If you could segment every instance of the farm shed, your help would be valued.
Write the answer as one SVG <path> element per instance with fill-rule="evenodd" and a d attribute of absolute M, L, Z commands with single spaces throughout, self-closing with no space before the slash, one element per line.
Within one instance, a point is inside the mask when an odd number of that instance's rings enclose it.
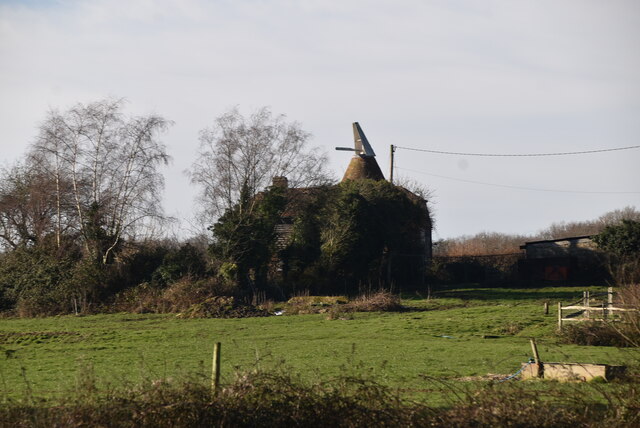
<path fill-rule="evenodd" d="M 587 235 L 550 240 L 546 240 L 527 242 L 519 248 L 524 250 L 524 258 L 519 263 L 520 279 L 536 281 L 560 282 L 601 281 L 607 278 L 603 263 L 603 254 L 597 247 L 591 236 Z"/>

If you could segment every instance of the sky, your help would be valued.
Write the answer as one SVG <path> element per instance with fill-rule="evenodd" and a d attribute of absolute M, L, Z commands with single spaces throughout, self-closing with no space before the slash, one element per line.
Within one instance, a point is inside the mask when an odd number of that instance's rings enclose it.
<path fill-rule="evenodd" d="M 236 105 L 245 115 L 266 105 L 312 134 L 311 144 L 326 151 L 337 180 L 343 175 L 351 155 L 333 148 L 352 145 L 351 123 L 358 120 L 374 149 L 383 172 L 389 173 L 389 145 L 396 145 L 396 175 L 429 188 L 436 222 L 435 240 L 489 231 L 532 235 L 554 222 L 591 220 L 610 210 L 640 205 L 640 149 L 559 157 L 484 157 L 423 153 L 405 148 L 472 153 L 520 154 L 595 150 L 640 145 L 640 1 L 559 0 L 483 1 L 459 0 L 307 0 L 82 0 L 0 0 L 0 164 L 9 165 L 22 158 L 48 111 L 112 97 L 127 99 L 126 113 L 137 115 L 156 113 L 176 122 L 162 138 L 174 160 L 164 171 L 166 183 L 164 201 L 166 213 L 179 219 L 174 232 L 183 237 L 199 229 L 193 219 L 196 191 L 184 173 L 195 160 L 199 130 L 210 126 L 215 118 Z"/>

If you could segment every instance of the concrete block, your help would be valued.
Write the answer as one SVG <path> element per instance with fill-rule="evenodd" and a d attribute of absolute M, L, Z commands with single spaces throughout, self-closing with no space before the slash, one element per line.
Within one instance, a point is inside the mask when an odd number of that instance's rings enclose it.
<path fill-rule="evenodd" d="M 623 376 L 626 370 L 626 366 L 616 366 L 601 364 L 562 363 L 543 363 L 542 374 L 542 378 L 549 380 L 568 381 L 589 381 L 599 377 L 608 381 Z M 539 377 L 540 369 L 537 364 L 531 364 L 521 372 L 521 380 L 530 379 Z"/>

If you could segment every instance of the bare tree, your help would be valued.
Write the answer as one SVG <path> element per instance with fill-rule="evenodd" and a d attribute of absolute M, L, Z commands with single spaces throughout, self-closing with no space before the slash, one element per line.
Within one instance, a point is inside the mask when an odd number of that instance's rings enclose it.
<path fill-rule="evenodd" d="M 520 251 L 519 247 L 527 241 L 531 240 L 531 237 L 520 235 L 515 235 L 492 232 L 481 232 L 473 236 L 465 235 L 458 237 L 439 241 L 435 247 L 434 252 L 437 256 L 448 256 L 452 257 L 463 256 L 500 255 L 519 253 Z"/>
<path fill-rule="evenodd" d="M 633 206 L 626 206 L 626 207 L 608 212 L 600 216 L 597 221 L 601 223 L 605 226 L 610 226 L 617 225 L 621 224 L 623 220 L 640 221 L 640 212 Z"/>
<path fill-rule="evenodd" d="M 15 249 L 20 246 L 36 245 L 42 242 L 46 237 L 52 233 L 55 227 L 52 222 L 55 210 L 55 203 L 53 183 L 44 175 L 28 165 L 19 164 L 11 168 L 5 169 L 0 172 L 0 237 L 3 246 Z"/>
<path fill-rule="evenodd" d="M 560 239 L 570 237 L 591 235 L 599 233 L 604 228 L 604 224 L 600 224 L 597 220 L 592 221 L 560 222 L 551 223 L 551 225 L 539 232 L 539 239 Z"/>
<path fill-rule="evenodd" d="M 556 222 L 534 235 L 528 235 L 507 234 L 492 232 L 482 232 L 472 236 L 465 235 L 440 241 L 435 248 L 436 255 L 447 256 L 496 255 L 500 254 L 517 253 L 520 245 L 524 244 L 525 242 L 546 239 L 552 240 L 578 236 L 594 235 L 600 233 L 606 226 L 619 224 L 624 220 L 631 220 L 640 221 L 640 212 L 632 206 L 628 206 L 622 209 L 617 209 L 606 213 L 594 220 L 566 222 Z"/>
<path fill-rule="evenodd" d="M 301 129 L 297 122 L 287 122 L 284 115 L 274 116 L 268 108 L 264 107 L 245 118 L 236 108 L 231 109 L 216 119 L 212 127 L 202 130 L 200 134 L 200 146 L 196 161 L 188 173 L 193 184 L 200 186 L 200 203 L 203 209 L 203 214 L 209 219 L 217 218 L 240 201 L 242 192 L 246 192 L 245 196 L 250 200 L 260 191 L 269 185 L 273 177 L 286 176 L 291 186 L 295 187 L 319 185 L 329 183 L 331 179 L 326 169 L 327 157 L 316 148 L 308 148 L 309 134 Z"/>
<path fill-rule="evenodd" d="M 566 222 L 558 222 L 553 224 L 539 232 L 539 236 L 543 239 L 558 239 L 575 236 L 594 235 L 603 231 L 606 226 L 616 225 L 620 224 L 623 220 L 629 220 L 640 221 L 640 213 L 634 206 L 628 206 L 622 209 L 617 209 L 606 213 L 594 220 Z"/>
<path fill-rule="evenodd" d="M 425 201 L 432 229 L 435 229 L 435 205 L 434 201 L 436 198 L 436 192 L 423 183 L 408 177 L 400 176 L 394 180 L 394 184 L 399 187 L 403 188 L 407 190 Z"/>
<path fill-rule="evenodd" d="M 82 238 L 85 249 L 90 256 L 106 264 L 123 238 L 139 232 L 149 220 L 162 218 L 160 195 L 164 182 L 157 166 L 168 163 L 169 157 L 164 146 L 157 138 L 171 123 L 159 116 L 127 117 L 122 113 L 123 100 L 104 100 L 85 105 L 79 104 L 66 112 L 51 111 L 41 127 L 39 139 L 31 148 L 30 159 L 49 175 L 55 185 L 56 213 L 56 234 L 59 243 L 64 217 L 62 211 L 63 200 L 72 200 L 75 213 L 73 226 Z M 70 183 L 70 189 L 63 189 L 61 183 L 63 179 Z"/>

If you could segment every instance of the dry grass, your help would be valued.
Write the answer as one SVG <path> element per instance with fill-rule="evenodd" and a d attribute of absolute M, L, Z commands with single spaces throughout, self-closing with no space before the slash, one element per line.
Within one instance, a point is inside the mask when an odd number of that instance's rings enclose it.
<path fill-rule="evenodd" d="M 344 296 L 297 296 L 290 299 L 284 307 L 285 313 L 289 315 L 317 313 L 328 313 L 328 319 L 352 319 L 353 315 L 346 315 L 356 312 L 375 312 L 400 311 L 404 309 L 401 304 L 400 297 L 385 291 L 368 294 L 364 294 L 350 300 Z"/>
<path fill-rule="evenodd" d="M 626 312 L 623 316 L 623 323 L 616 327 L 618 332 L 631 346 L 640 347 L 640 283 L 633 283 L 620 287 L 619 294 L 622 305 L 626 308 L 636 310 L 634 311 Z"/>
<path fill-rule="evenodd" d="M 403 399 L 398 393 L 370 379 L 355 375 L 345 375 L 312 383 L 305 383 L 284 369 L 269 372 L 255 371 L 238 374 L 230 384 L 214 395 L 204 378 L 178 382 L 169 379 L 149 382 L 142 386 L 118 391 L 97 391 L 91 377 L 62 401 L 48 402 L 29 400 L 25 402 L 10 402 L 0 405 L 0 427 L 59 427 L 66 426 L 145 427 L 171 426 L 176 427 L 208 426 L 217 427 L 278 427 L 282 426 L 305 427 L 376 427 L 381 426 L 424 427 L 554 427 L 637 426 L 640 421 L 640 391 L 635 384 L 623 386 L 616 395 L 604 394 L 604 404 L 599 404 L 579 393 L 569 394 L 551 384 L 543 392 L 513 384 L 490 383 L 479 390 L 462 389 L 450 390 L 448 407 L 436 408 Z"/>
<path fill-rule="evenodd" d="M 344 305 L 348 303 L 349 299 L 344 296 L 321 296 L 299 295 L 289 299 L 283 307 L 285 313 L 289 315 L 319 313 L 326 313 L 335 307 Z"/>
<path fill-rule="evenodd" d="M 200 303 L 212 297 L 232 295 L 234 290 L 216 279 L 194 280 L 185 277 L 166 288 L 153 287 L 148 282 L 129 289 L 117 295 L 113 303 L 104 309 L 109 312 L 154 313 L 172 313 L 183 312 Z"/>
<path fill-rule="evenodd" d="M 177 317 L 184 318 L 235 318 L 258 317 L 262 317 L 271 315 L 267 311 L 242 302 L 233 297 L 227 296 L 219 296 L 215 297 L 211 297 L 199 303 L 193 305 L 183 312 L 179 313 Z"/>
<path fill-rule="evenodd" d="M 524 327 L 521 323 L 515 322 L 510 322 L 503 325 L 500 329 L 500 333 L 508 335 L 515 335 L 524 329 Z"/>
<path fill-rule="evenodd" d="M 620 328 L 624 328 L 624 326 L 611 323 L 606 323 L 593 321 L 591 322 L 581 322 L 564 326 L 560 334 L 563 342 L 585 346 L 603 346 L 630 347 L 634 346 L 620 334 Z"/>
<path fill-rule="evenodd" d="M 401 301 L 399 296 L 385 291 L 381 291 L 373 294 L 365 294 L 357 297 L 345 305 L 345 310 L 355 312 L 395 312 L 403 310 L 405 308 L 401 305 Z"/>
<path fill-rule="evenodd" d="M 353 312 L 397 312 L 405 309 L 401 304 L 400 297 L 385 291 L 381 291 L 373 294 L 364 294 L 359 296 L 347 303 L 342 305 L 333 305 L 328 312 L 327 319 L 332 320 L 348 320 L 353 319 Z"/>

